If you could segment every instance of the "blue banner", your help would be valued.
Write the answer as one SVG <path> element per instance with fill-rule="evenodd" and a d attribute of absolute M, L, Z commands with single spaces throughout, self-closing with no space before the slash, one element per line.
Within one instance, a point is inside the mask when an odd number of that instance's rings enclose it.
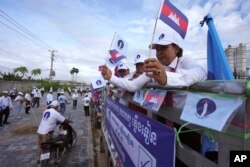
<path fill-rule="evenodd" d="M 168 167 L 175 166 L 175 134 L 174 130 L 159 122 L 149 118 L 142 114 L 134 111 L 124 106 L 119 103 L 114 101 L 107 97 L 106 104 L 105 123 L 108 134 L 120 158 L 119 158 L 123 166 L 128 167 L 138 166 L 149 167 L 162 167 L 160 166 Z"/>

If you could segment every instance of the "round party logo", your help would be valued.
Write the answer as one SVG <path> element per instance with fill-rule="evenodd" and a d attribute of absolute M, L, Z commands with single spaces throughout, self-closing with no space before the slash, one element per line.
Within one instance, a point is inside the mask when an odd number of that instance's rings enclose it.
<path fill-rule="evenodd" d="M 210 99 L 206 98 L 203 98 L 199 100 L 196 106 L 196 116 L 199 118 L 204 118 L 208 116 L 216 110 L 216 105 L 214 101 Z"/>

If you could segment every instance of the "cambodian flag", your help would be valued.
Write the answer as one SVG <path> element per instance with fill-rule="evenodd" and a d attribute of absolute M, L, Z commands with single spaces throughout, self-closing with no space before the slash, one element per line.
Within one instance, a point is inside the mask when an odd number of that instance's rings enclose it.
<path fill-rule="evenodd" d="M 157 111 L 158 111 L 165 97 L 167 92 L 164 90 L 157 90 L 149 89 L 146 93 L 144 99 L 143 103 L 142 101 L 142 106 L 150 110 Z"/>
<path fill-rule="evenodd" d="M 168 1 L 170 0 L 164 0 L 161 10 L 160 16 L 159 17 L 164 23 L 168 25 L 172 28 L 177 32 L 178 32 L 183 39 L 185 38 L 188 26 L 188 20 L 186 16 L 178 9 L 172 4 Z"/>
<path fill-rule="evenodd" d="M 109 54 L 110 54 L 112 59 L 115 59 L 119 56 L 119 52 L 117 50 L 113 49 L 114 50 L 109 50 Z"/>

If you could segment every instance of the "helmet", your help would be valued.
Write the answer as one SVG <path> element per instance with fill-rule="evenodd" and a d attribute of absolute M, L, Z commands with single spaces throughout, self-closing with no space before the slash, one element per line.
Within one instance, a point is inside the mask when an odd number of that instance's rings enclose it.
<path fill-rule="evenodd" d="M 50 107 L 53 107 L 51 108 L 59 106 L 59 103 L 56 99 L 55 101 L 52 101 L 50 105 Z"/>

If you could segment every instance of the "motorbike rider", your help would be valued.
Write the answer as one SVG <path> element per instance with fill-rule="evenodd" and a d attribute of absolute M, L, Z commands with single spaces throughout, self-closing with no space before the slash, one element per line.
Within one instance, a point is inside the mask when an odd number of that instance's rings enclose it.
<path fill-rule="evenodd" d="M 41 121 L 37 131 L 38 137 L 38 141 L 39 147 L 38 145 L 39 151 L 39 156 L 41 152 L 40 144 L 46 142 L 51 139 L 52 139 L 54 130 L 56 129 L 57 123 L 66 123 L 66 124 L 71 122 L 73 121 L 70 121 L 63 116 L 61 114 L 58 110 L 59 106 L 59 102 L 56 100 L 54 101 L 52 101 L 48 109 L 46 109 L 43 113 Z"/>

